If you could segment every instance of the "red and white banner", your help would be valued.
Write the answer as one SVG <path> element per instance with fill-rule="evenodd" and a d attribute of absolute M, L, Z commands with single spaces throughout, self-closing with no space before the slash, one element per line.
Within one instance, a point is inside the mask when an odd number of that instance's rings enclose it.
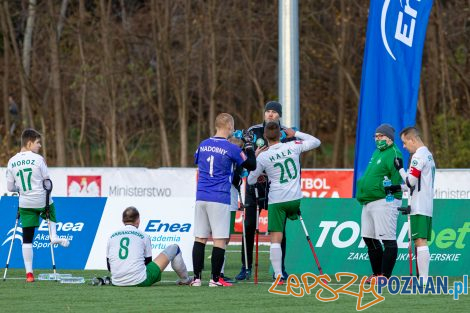
<path fill-rule="evenodd" d="M 304 197 L 311 198 L 352 198 L 353 170 L 315 170 L 303 169 L 301 173 L 301 186 Z"/>

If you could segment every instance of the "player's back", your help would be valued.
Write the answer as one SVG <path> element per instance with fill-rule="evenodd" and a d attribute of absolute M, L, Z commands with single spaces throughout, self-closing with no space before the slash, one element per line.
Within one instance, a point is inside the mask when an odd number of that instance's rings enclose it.
<path fill-rule="evenodd" d="M 232 182 L 235 163 L 240 165 L 246 158 L 241 149 L 224 138 L 216 137 L 212 137 L 201 142 L 195 156 L 195 162 L 198 166 L 199 171 L 198 176 L 197 192 L 196 199 L 198 200 L 230 204 L 230 187 Z"/>
<path fill-rule="evenodd" d="M 48 176 L 47 167 L 42 156 L 31 151 L 24 152 L 19 152 L 9 160 L 7 170 L 7 181 L 14 181 L 16 186 L 20 189 L 19 206 L 23 208 L 41 208 L 45 206 L 45 201 L 46 193 L 43 187 L 43 180 Z"/>
<path fill-rule="evenodd" d="M 418 182 L 415 186 L 411 199 L 412 214 L 419 214 L 429 216 L 433 216 L 433 203 L 434 187 L 435 171 L 436 169 L 433 157 L 427 147 L 423 146 L 418 149 L 412 157 L 411 164 L 411 175 L 418 177 Z"/>
<path fill-rule="evenodd" d="M 296 145 L 302 143 L 296 142 L 289 142 L 287 143 L 280 143 L 270 146 L 268 150 L 260 154 L 258 158 L 258 162 L 262 163 L 264 167 L 270 183 L 270 191 L 268 195 L 269 203 L 277 203 L 300 199 L 302 195 L 300 183 L 300 165 L 299 158 L 301 151 Z"/>
<path fill-rule="evenodd" d="M 127 224 L 125 227 L 113 233 L 108 241 L 107 252 L 107 256 L 110 264 L 113 284 L 119 286 L 127 286 L 139 284 L 146 279 L 145 254 L 151 255 L 150 239 L 147 235 L 135 227 Z"/>

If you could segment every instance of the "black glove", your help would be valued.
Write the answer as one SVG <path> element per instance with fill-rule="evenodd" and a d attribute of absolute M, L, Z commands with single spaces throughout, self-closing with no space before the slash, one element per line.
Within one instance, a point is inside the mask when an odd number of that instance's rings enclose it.
<path fill-rule="evenodd" d="M 398 210 L 398 211 L 402 212 L 402 215 L 406 215 L 410 214 L 411 210 L 411 207 L 409 206 L 405 207 L 401 207 L 397 208 Z"/>
<path fill-rule="evenodd" d="M 390 185 L 392 186 L 384 187 L 386 195 L 387 194 L 390 192 L 392 194 L 396 193 L 401 191 L 401 185 Z"/>
<path fill-rule="evenodd" d="M 403 159 L 401 158 L 396 157 L 395 159 L 394 157 L 394 166 L 398 171 L 403 168 Z"/>
<path fill-rule="evenodd" d="M 242 140 L 244 141 L 245 145 L 244 144 L 244 149 L 253 149 L 253 139 L 254 137 L 253 132 L 245 130 L 244 129 L 242 136 Z"/>

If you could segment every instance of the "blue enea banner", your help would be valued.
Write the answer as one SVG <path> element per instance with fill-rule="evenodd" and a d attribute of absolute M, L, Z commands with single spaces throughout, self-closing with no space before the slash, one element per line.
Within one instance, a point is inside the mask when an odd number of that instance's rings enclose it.
<path fill-rule="evenodd" d="M 56 213 L 58 221 L 57 226 L 59 236 L 66 236 L 70 241 L 70 246 L 65 248 L 55 245 L 54 252 L 57 269 L 84 269 L 103 213 L 107 198 L 65 197 L 53 197 L 56 209 Z M 14 226 L 18 204 L 18 197 L 2 197 L 0 201 L 0 211 L 2 215 L 2 219 L 0 219 L 0 261 L 5 265 L 10 246 L 11 240 L 15 239 L 10 262 L 10 268 L 24 268 L 21 245 L 22 245 L 22 231 L 20 223 L 15 237 L 13 236 Z M 33 244 L 33 269 L 52 269 L 49 241 L 49 235 L 46 221 L 41 221 L 41 225 L 36 229 Z"/>
<path fill-rule="evenodd" d="M 395 141 L 401 149 L 402 143 L 399 137 L 399 132 L 405 127 L 415 125 L 418 93 L 420 82 L 420 76 L 422 55 L 429 15 L 432 7 L 432 0 L 370 0 L 370 6 L 362 71 L 360 101 L 356 135 L 354 185 L 355 194 L 355 182 L 364 172 L 375 148 L 374 136 L 376 127 L 383 123 L 389 123 L 394 127 L 396 132 Z M 404 160 L 407 164 L 408 154 L 404 150 Z"/>

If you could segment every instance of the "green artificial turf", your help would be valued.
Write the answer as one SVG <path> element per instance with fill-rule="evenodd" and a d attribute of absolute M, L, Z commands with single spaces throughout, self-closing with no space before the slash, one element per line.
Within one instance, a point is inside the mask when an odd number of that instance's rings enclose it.
<path fill-rule="evenodd" d="M 316 299 L 315 294 L 320 288 L 313 289 L 311 294 L 299 298 L 268 293 L 272 279 L 269 269 L 269 248 L 261 245 L 259 273 L 260 283 L 256 286 L 252 280 L 240 282 L 229 288 L 211 288 L 207 286 L 210 268 L 210 246 L 206 251 L 206 261 L 202 287 L 175 286 L 174 282 L 177 277 L 173 272 L 163 272 L 162 281 L 149 288 L 101 286 L 94 286 L 90 284 L 91 277 L 107 275 L 106 271 L 79 271 L 59 270 L 60 273 L 71 273 L 75 276 L 84 276 L 87 280 L 85 284 L 63 284 L 51 281 L 38 281 L 28 284 L 24 281 L 24 270 L 9 269 L 8 278 L 5 282 L 0 281 L 0 312 L 161 312 L 286 312 L 290 313 L 305 312 L 355 312 L 357 298 L 346 294 L 340 294 L 339 299 L 333 302 L 322 302 Z M 468 312 L 470 307 L 470 296 L 461 295 L 459 300 L 453 300 L 452 295 L 392 295 L 384 291 L 385 300 L 363 312 Z M 234 277 L 240 269 L 240 261 L 239 246 L 230 246 L 227 255 L 226 276 Z M 366 294 L 361 303 L 366 304 L 376 298 L 371 294 Z M 35 269 L 35 275 L 52 271 Z M 356 293 L 359 289 L 357 284 L 348 288 Z M 321 296 L 332 297 L 331 293 L 325 291 Z M 330 288 L 336 289 L 341 286 L 335 282 Z M 275 288 L 285 290 L 285 286 Z M 315 274 L 315 267 L 311 270 Z"/>

